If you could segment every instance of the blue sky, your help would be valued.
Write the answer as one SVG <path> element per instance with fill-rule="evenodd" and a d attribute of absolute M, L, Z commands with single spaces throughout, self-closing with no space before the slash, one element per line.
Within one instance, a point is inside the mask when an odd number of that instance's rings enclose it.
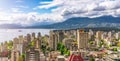
<path fill-rule="evenodd" d="M 67 19 L 74 17 L 86 17 L 93 18 L 103 16 L 109 15 L 115 17 L 120 17 L 120 3 L 119 5 L 120 0 L 93 0 L 95 1 L 91 0 L 11 0 L 13 1 L 9 0 L 0 0 L 0 24 L 19 24 L 24 26 L 37 24 L 40 23 L 40 24 L 43 23 L 53 23 L 65 21 Z"/>
<path fill-rule="evenodd" d="M 31 8 L 34 8 L 39 5 L 43 5 L 39 3 L 42 2 L 51 1 L 53 0 L 11 0 L 13 1 L 9 0 L 0 0 L 0 6 L 1 10 L 8 12 L 12 12 L 11 8 L 17 8 L 21 11 L 24 11 L 24 13 L 33 12 L 34 11 L 40 13 L 49 13 L 50 11 L 50 9 L 37 9 L 35 10 Z"/>

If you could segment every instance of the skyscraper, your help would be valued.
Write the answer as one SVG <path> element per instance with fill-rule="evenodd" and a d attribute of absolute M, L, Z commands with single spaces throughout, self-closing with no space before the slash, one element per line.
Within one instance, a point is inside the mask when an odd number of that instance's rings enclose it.
<path fill-rule="evenodd" d="M 89 38 L 88 32 L 85 32 L 81 30 L 77 30 L 77 37 L 78 45 L 78 49 L 81 49 L 88 48 L 88 44 Z"/>
<path fill-rule="evenodd" d="M 31 40 L 32 42 L 35 38 L 35 33 L 33 32 L 31 36 Z"/>
<path fill-rule="evenodd" d="M 51 49 L 56 50 L 57 50 L 57 42 L 58 44 L 57 40 L 58 42 L 58 37 L 55 32 L 51 31 L 50 32 L 50 45 Z"/>
<path fill-rule="evenodd" d="M 29 34 L 27 34 L 27 41 L 29 41 L 30 43 L 31 39 L 31 35 Z"/>

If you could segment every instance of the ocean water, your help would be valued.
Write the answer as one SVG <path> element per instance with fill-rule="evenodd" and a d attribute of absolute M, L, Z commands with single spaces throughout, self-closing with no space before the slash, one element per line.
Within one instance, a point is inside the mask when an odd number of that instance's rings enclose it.
<path fill-rule="evenodd" d="M 0 29 L 0 43 L 6 41 L 13 40 L 13 38 L 18 37 L 20 35 L 26 36 L 29 32 L 30 34 L 34 32 L 35 34 L 36 32 L 36 36 L 38 32 L 41 32 L 41 35 L 47 35 L 45 34 L 49 35 L 49 33 L 50 29 Z"/>

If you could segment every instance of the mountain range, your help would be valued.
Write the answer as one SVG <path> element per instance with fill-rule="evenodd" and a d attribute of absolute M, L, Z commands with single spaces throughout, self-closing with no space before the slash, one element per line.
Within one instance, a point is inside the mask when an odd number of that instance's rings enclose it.
<path fill-rule="evenodd" d="M 54 29 L 69 29 L 84 28 L 97 28 L 101 27 L 99 28 L 103 27 L 106 28 L 104 27 L 111 28 L 120 28 L 120 17 L 105 16 L 101 16 L 103 17 L 90 18 L 86 17 L 76 17 L 68 19 L 62 22 L 51 24 L 47 24 L 49 23 L 42 25 L 39 24 L 25 27 L 19 26 L 21 25 L 11 24 L 6 24 L 2 25 L 2 27 L 1 26 L 0 24 L 0 28 L 41 28 Z"/>

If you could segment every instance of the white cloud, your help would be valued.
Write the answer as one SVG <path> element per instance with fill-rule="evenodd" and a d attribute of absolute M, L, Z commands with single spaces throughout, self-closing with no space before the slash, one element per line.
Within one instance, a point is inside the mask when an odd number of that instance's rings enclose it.
<path fill-rule="evenodd" d="M 20 5 L 18 6 L 14 6 L 16 7 L 11 8 L 11 12 L 15 13 L 19 13 L 24 12 L 23 9 L 28 9 L 29 7 L 28 6 Z"/>
<path fill-rule="evenodd" d="M 20 5 L 18 6 L 16 6 L 16 7 L 24 9 L 29 8 L 28 6 Z"/>
<path fill-rule="evenodd" d="M 0 24 L 6 24 L 4 23 L 11 24 L 20 24 L 24 26 L 32 25 L 37 23 L 48 22 L 52 23 L 59 22 L 64 18 L 60 15 L 58 14 L 46 14 L 48 13 L 44 14 L 41 14 L 41 15 L 36 12 L 33 12 L 29 13 L 25 14 L 27 13 L 13 13 L 8 15 L 10 16 L 5 15 L 8 13 L 0 13 L 1 14 L 3 15 L 0 15 L 0 20 L 1 18 Z"/>
<path fill-rule="evenodd" d="M 3 12 L 0 12 L 0 24 L 10 23 L 11 22 L 11 18 L 10 17 L 7 13 Z"/>
<path fill-rule="evenodd" d="M 76 15 L 74 16 L 84 17 L 82 16 L 87 17 L 97 17 L 106 15 L 110 15 L 114 16 L 120 14 L 120 13 L 116 13 L 116 10 L 120 9 L 120 3 L 119 5 L 120 0 L 93 0 L 95 1 L 91 0 L 53 0 L 51 3 L 40 6 L 37 6 L 41 9 L 47 9 L 53 7 L 58 7 L 54 9 L 52 9 L 53 14 L 54 13 L 57 13 L 62 14 L 60 15 L 67 17 Z"/>
<path fill-rule="evenodd" d="M 0 20 L 9 20 L 10 18 L 10 16 L 4 12 L 0 12 Z"/>
<path fill-rule="evenodd" d="M 1 11 L 3 9 L 1 8 L 0 8 Z"/>
<path fill-rule="evenodd" d="M 40 2 L 40 4 L 50 4 L 52 2 Z"/>
<path fill-rule="evenodd" d="M 19 9 L 21 8 L 11 8 L 12 12 L 16 13 L 17 12 L 23 12 Z"/>
<path fill-rule="evenodd" d="M 41 2 L 41 5 L 42 3 L 43 5 L 44 3 L 45 5 L 44 5 L 36 7 L 42 9 L 43 8 L 47 9 L 55 6 L 59 6 L 59 5 L 63 4 L 63 1 L 59 0 L 55 0 L 52 2 L 50 2 L 46 4 L 46 2 Z"/>
<path fill-rule="evenodd" d="M 12 15 L 13 17 L 11 18 L 15 21 L 14 22 L 23 24 L 24 25 L 29 25 L 34 24 L 40 22 L 38 23 L 45 22 L 53 22 L 51 23 L 60 22 L 63 18 L 63 17 L 57 14 L 43 14 L 41 15 L 35 12 L 31 12 L 33 13 L 23 14 L 16 14 Z"/>

